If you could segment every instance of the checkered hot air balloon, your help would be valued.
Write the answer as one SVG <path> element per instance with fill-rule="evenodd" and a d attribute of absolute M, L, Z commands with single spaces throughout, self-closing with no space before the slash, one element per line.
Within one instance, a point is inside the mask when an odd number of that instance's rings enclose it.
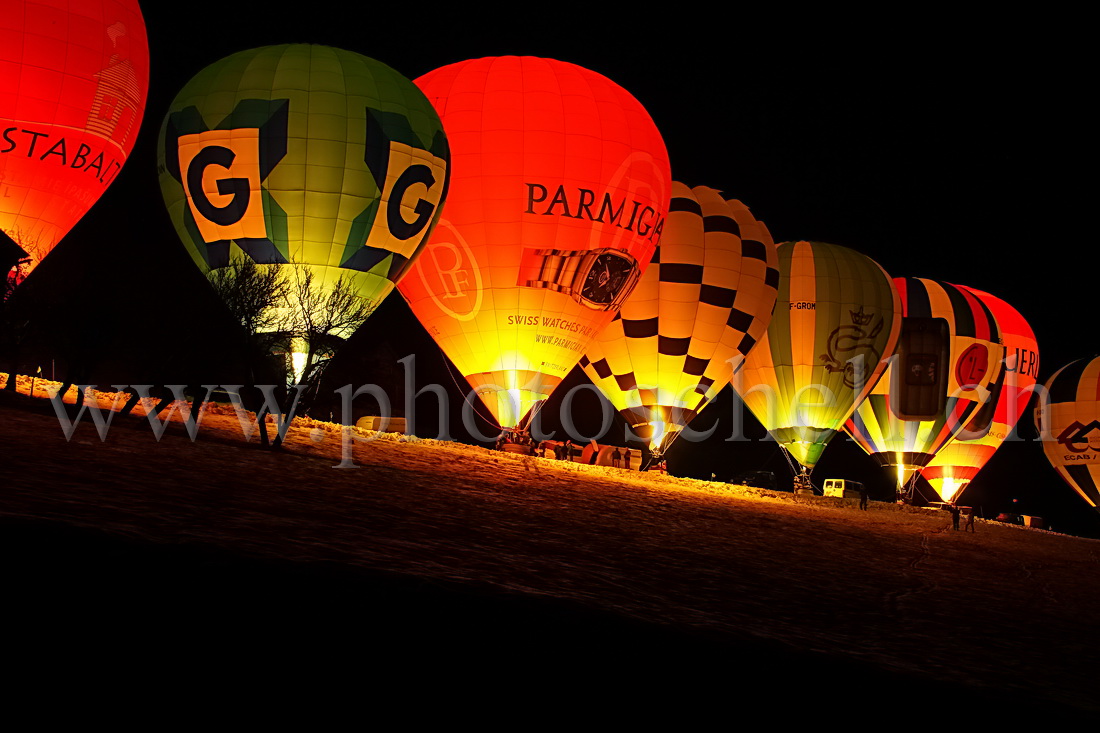
<path fill-rule="evenodd" d="M 739 200 L 726 200 L 718 190 L 673 183 L 670 211 L 661 242 L 645 274 L 612 322 L 594 339 L 579 365 L 640 437 L 650 442 L 651 451 L 662 453 L 696 415 L 718 394 L 768 327 L 775 302 L 779 276 L 775 246 L 768 231 Z"/>

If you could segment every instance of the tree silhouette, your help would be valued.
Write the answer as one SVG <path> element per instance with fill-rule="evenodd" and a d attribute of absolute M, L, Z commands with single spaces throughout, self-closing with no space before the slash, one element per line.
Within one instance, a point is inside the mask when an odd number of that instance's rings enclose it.
<path fill-rule="evenodd" d="M 315 389 L 325 368 L 339 347 L 359 328 L 375 309 L 375 305 L 357 294 L 350 279 L 342 275 L 329 289 L 316 282 L 314 270 L 297 264 L 292 269 L 287 332 L 304 345 L 304 361 L 300 374 L 293 375 L 308 390 Z"/>
<path fill-rule="evenodd" d="M 303 265 L 258 265 L 248 257 L 210 273 L 209 279 L 215 291 L 245 334 L 245 358 L 253 388 L 260 376 L 278 378 L 283 386 L 295 388 L 282 393 L 279 406 L 283 415 L 308 413 L 324 370 L 339 347 L 358 329 L 374 310 L 375 305 L 357 294 L 351 278 L 343 276 L 330 285 L 320 282 L 313 269 Z M 285 355 L 277 377 L 271 356 L 280 353 Z M 267 445 L 266 430 L 261 420 L 261 440 Z M 302 354 L 301 365 L 294 364 L 294 354 Z M 281 437 L 274 438 L 273 447 L 279 447 Z"/>

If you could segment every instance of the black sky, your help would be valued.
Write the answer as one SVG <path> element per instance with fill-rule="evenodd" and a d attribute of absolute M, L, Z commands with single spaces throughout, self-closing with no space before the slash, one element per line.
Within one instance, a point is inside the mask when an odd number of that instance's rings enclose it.
<path fill-rule="evenodd" d="M 215 359 L 223 323 L 174 232 L 161 201 L 155 168 L 157 128 L 174 94 L 201 68 L 233 52 L 269 44 L 308 42 L 338 46 L 376 58 L 412 78 L 448 63 L 484 56 L 510 54 L 550 56 L 601 72 L 633 93 L 649 109 L 669 148 L 674 180 L 720 188 L 745 202 L 769 227 L 776 241 L 812 239 L 845 245 L 875 258 L 891 275 L 941 279 L 991 292 L 1012 304 L 1030 321 L 1039 339 L 1043 380 L 1067 362 L 1099 351 L 1089 316 L 1097 258 L 1091 229 L 1085 224 L 1092 191 L 1085 186 L 1091 154 L 1085 147 L 1084 65 L 1078 63 L 1057 19 L 1038 17 L 840 14 L 831 11 L 809 16 L 789 4 L 761 10 L 730 4 L 720 12 L 682 3 L 645 11 L 642 6 L 527 3 L 434 10 L 427 4 L 360 5 L 319 0 L 287 8 L 260 2 L 143 2 L 152 59 L 150 92 L 141 134 L 120 178 L 33 277 L 47 293 L 51 282 L 66 283 L 68 301 L 81 307 L 69 316 L 100 334 L 111 333 L 118 347 L 96 378 L 138 379 L 122 367 L 133 353 L 156 351 L 162 364 L 192 364 Z M 1071 511 L 1087 511 L 1047 464 L 1037 443 L 1007 445 L 989 466 L 984 497 L 992 507 L 1031 485 L 1029 502 L 1062 492 Z M 395 294 L 356 340 L 398 358 L 412 351 L 438 361 L 439 355 Z M 683 472 L 704 475 L 767 464 L 778 471 L 774 448 L 741 461 L 733 444 L 719 440 L 684 448 Z M 839 463 L 823 463 L 817 475 L 878 475 L 868 460 L 851 444 L 835 449 Z"/>

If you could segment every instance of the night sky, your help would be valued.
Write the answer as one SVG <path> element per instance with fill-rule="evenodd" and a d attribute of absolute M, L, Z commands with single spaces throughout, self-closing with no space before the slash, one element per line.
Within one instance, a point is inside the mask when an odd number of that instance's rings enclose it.
<path fill-rule="evenodd" d="M 317 1 L 281 11 L 269 2 L 144 2 L 152 64 L 149 99 L 137 144 L 119 179 L 27 282 L 56 326 L 36 346 L 41 359 L 58 351 L 57 339 L 75 330 L 110 347 L 97 360 L 90 378 L 106 383 L 222 380 L 233 333 L 175 234 L 161 200 L 155 165 L 157 129 L 174 94 L 201 68 L 233 52 L 269 44 L 309 42 L 343 47 L 376 58 L 412 78 L 448 63 L 484 56 L 509 54 L 549 56 L 597 70 L 630 91 L 647 107 L 666 140 L 675 180 L 714 187 L 742 200 L 768 225 L 776 242 L 805 238 L 845 245 L 873 257 L 892 275 L 941 279 L 994 293 L 1020 310 L 1038 337 L 1043 381 L 1062 365 L 1097 351 L 1089 309 L 1096 258 L 1091 228 L 1083 226 L 1086 193 L 1083 102 L 1077 96 L 1085 74 L 1045 32 L 1041 18 L 1003 19 L 803 15 L 789 6 L 755 13 L 733 6 L 719 14 L 670 5 L 670 17 L 622 5 L 606 12 L 583 4 L 511 4 L 499 12 L 394 4 L 391 9 Z M 1019 511 L 1046 515 L 1087 532 L 1100 524 L 1048 464 L 1037 442 L 1006 443 L 964 497 L 990 516 L 1020 498 Z M 333 363 L 330 382 L 361 384 L 393 377 L 392 361 L 414 352 L 429 379 L 447 380 L 441 355 L 395 293 Z M 713 440 L 675 446 L 668 459 L 674 473 L 703 477 L 765 467 L 790 480 L 775 443 L 726 443 L 735 402 L 729 391 L 698 420 L 703 427 L 720 420 Z M 890 494 L 890 478 L 840 435 L 813 475 L 865 479 L 883 499 Z M 583 381 L 578 369 L 563 388 Z"/>

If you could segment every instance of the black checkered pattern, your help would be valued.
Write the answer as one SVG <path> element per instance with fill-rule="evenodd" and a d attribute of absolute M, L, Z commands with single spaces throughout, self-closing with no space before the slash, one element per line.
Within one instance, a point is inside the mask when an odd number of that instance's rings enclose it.
<path fill-rule="evenodd" d="M 670 405 L 659 403 L 653 381 L 659 381 L 663 400 L 675 393 L 695 392 L 702 400 L 693 410 L 677 408 L 675 422 L 685 424 L 723 388 L 730 368 L 738 369 L 745 355 L 766 330 L 779 282 L 775 248 L 766 229 L 740 202 L 724 200 L 714 189 L 691 189 L 676 183 L 664 235 L 639 285 L 617 316 L 589 349 L 593 360 L 581 360 L 586 373 L 610 396 L 615 389 L 632 394 L 617 396 L 619 410 L 631 424 L 673 419 Z M 624 399 L 630 406 L 622 410 Z"/>

